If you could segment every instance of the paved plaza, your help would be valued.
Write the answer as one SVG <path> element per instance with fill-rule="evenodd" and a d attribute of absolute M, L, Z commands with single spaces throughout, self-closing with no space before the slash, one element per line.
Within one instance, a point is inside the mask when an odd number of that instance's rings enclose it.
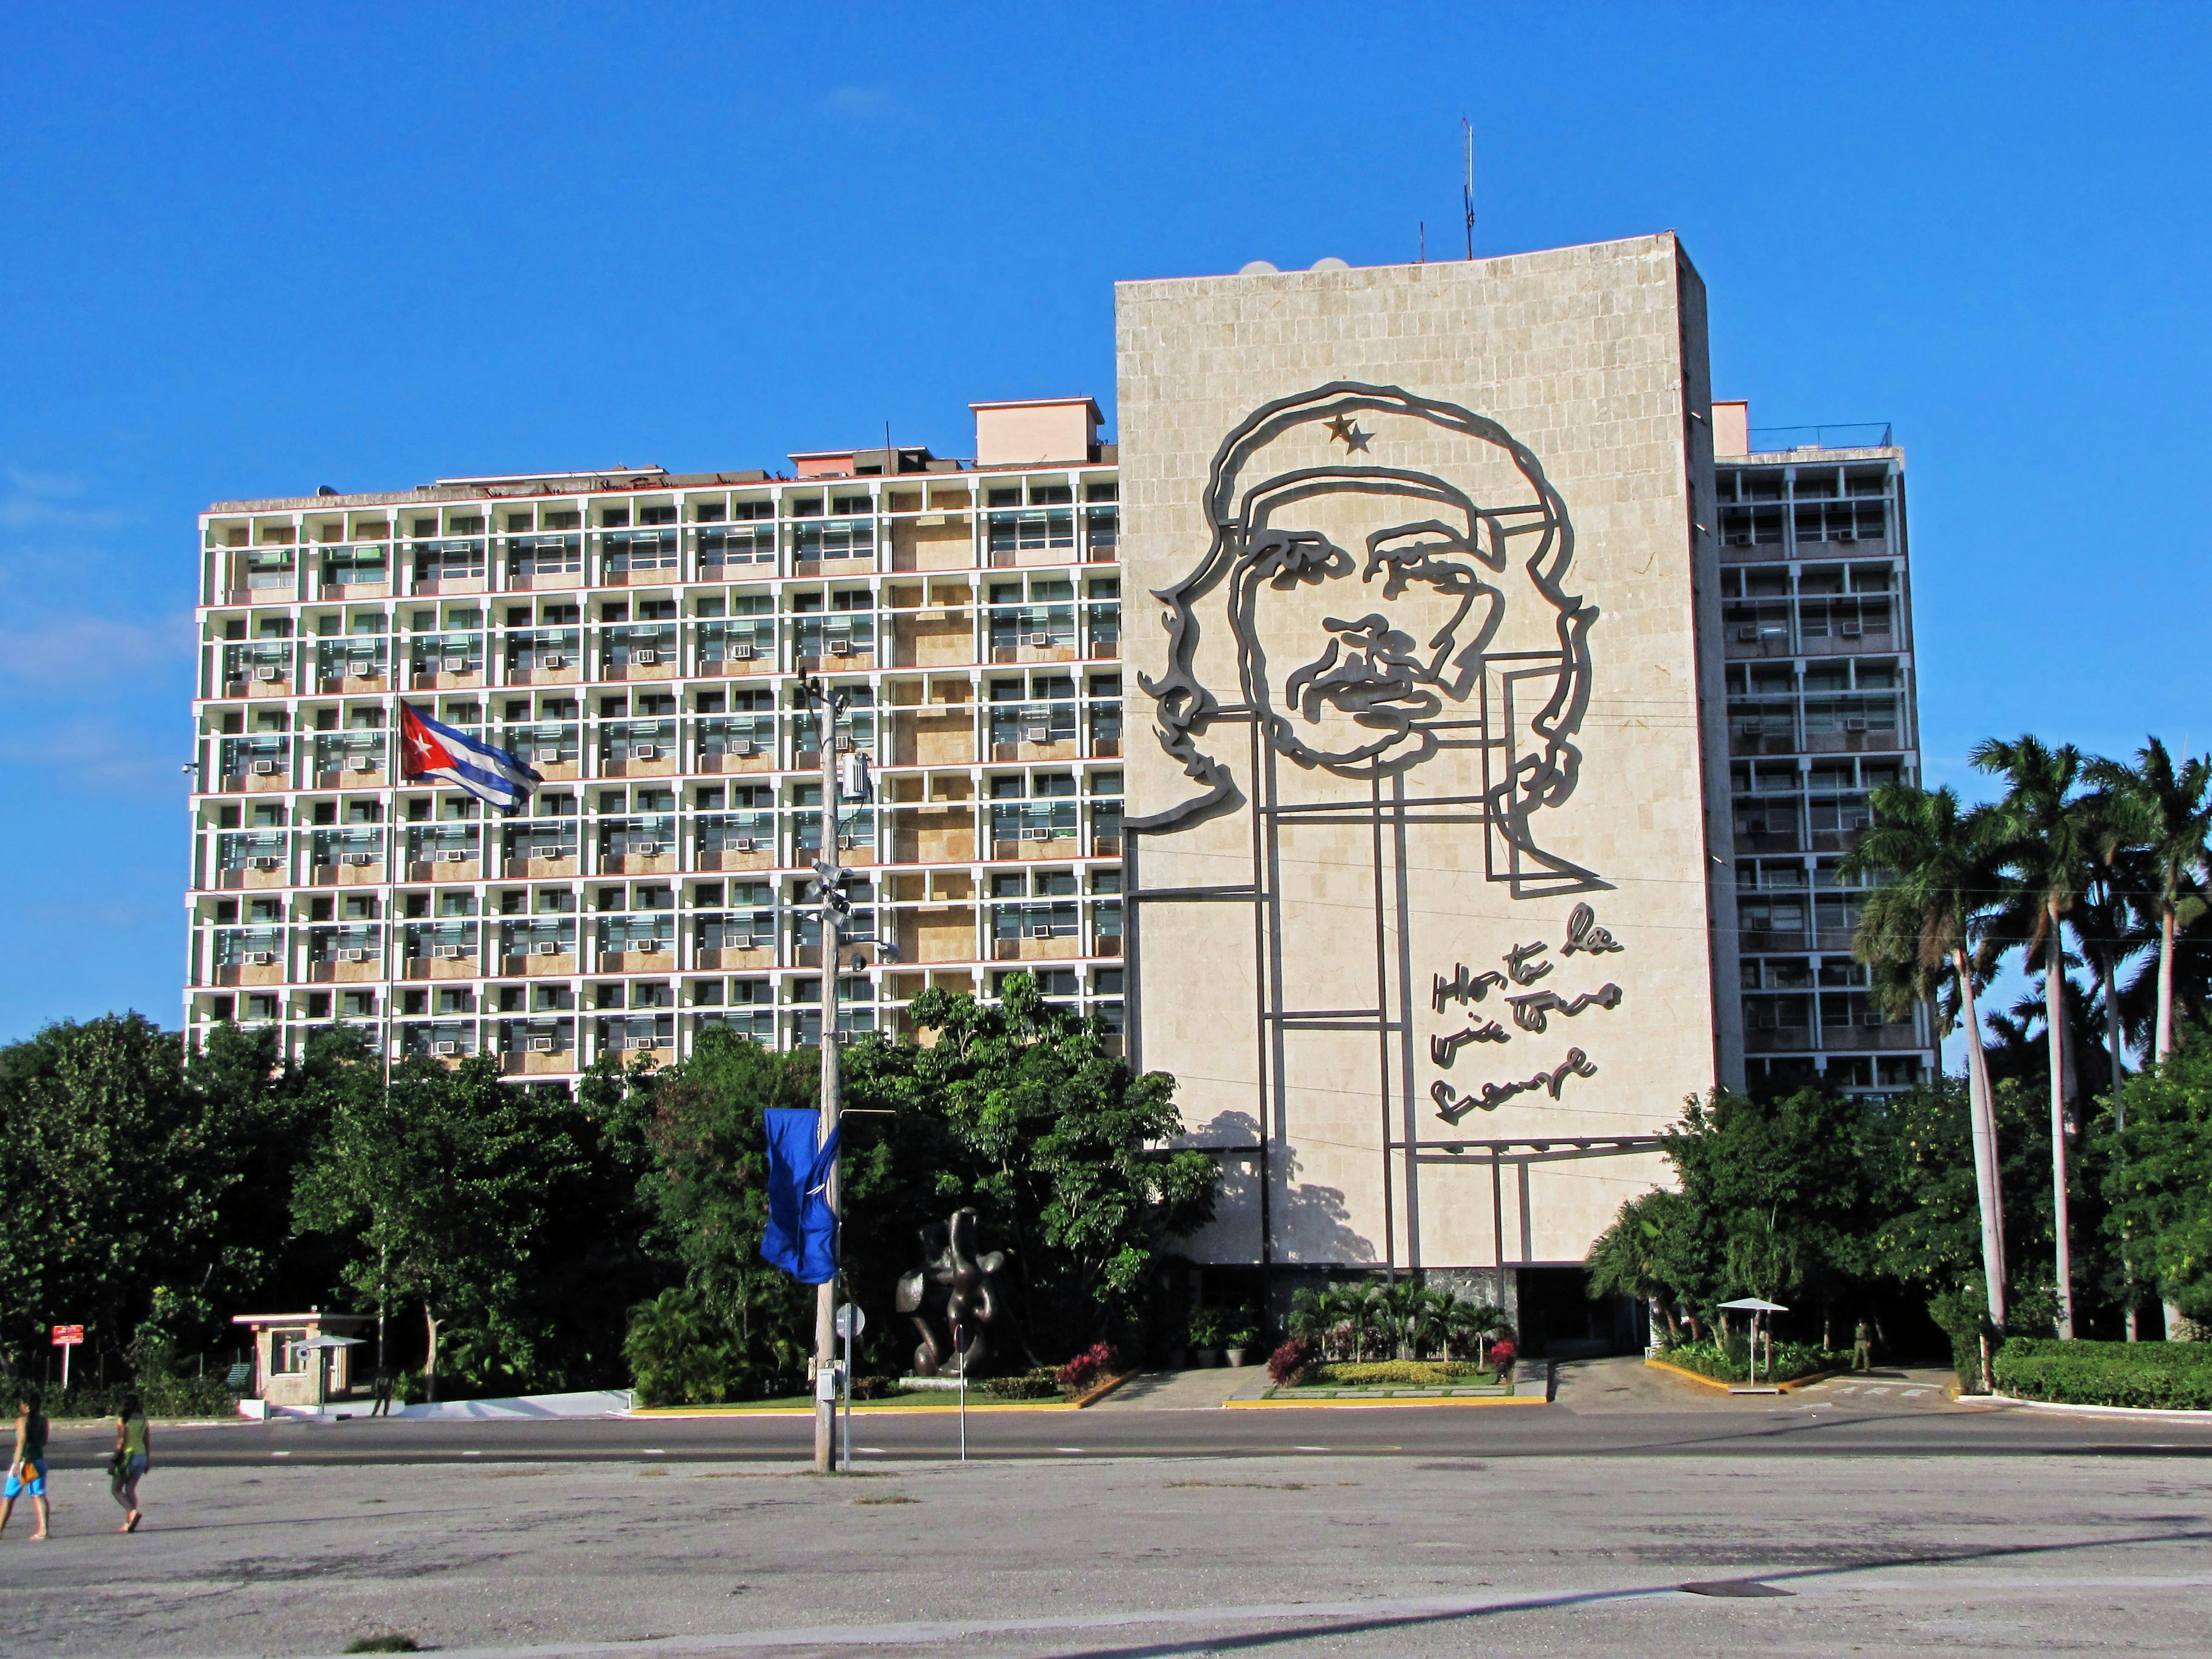
<path fill-rule="evenodd" d="M 1753 1402 L 1698 1395 L 1619 1363 L 1569 1373 L 1558 1406 L 1530 1411 L 1241 1412 L 1198 1407 L 1119 1419 L 1248 1437 L 1213 1452 L 1121 1455 L 1103 1413 L 976 1419 L 975 1462 L 893 1452 L 866 1423 L 858 1475 L 823 1480 L 787 1455 L 717 1458 L 676 1423 L 612 1425 L 563 1459 L 556 1437 L 592 1425 L 531 1425 L 526 1442 L 490 1425 L 391 1425 L 169 1432 L 175 1455 L 148 1481 L 148 1529 L 122 1539 L 90 1444 L 59 1443 L 55 1540 L 33 1545 L 21 1512 L 0 1545 L 9 1655 L 323 1655 L 392 1632 L 448 1653 L 1136 1656 L 1249 1652 L 1308 1655 L 2198 1653 L 2212 1600 L 2212 1431 L 2061 1425 L 1955 1407 L 1915 1375 L 1820 1385 L 1826 1399 Z M 404 1435 L 422 1461 L 348 1460 L 355 1433 Z"/>

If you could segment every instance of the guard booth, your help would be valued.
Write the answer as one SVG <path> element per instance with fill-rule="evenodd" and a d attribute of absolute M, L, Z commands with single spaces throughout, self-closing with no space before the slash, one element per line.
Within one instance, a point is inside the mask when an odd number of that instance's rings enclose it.
<path fill-rule="evenodd" d="M 364 1375 L 358 1390 L 354 1356 L 363 1342 L 361 1333 L 374 1323 L 374 1316 L 330 1313 L 313 1309 L 305 1313 L 234 1316 L 233 1323 L 251 1332 L 253 1356 L 250 1395 L 265 1411 L 289 1408 L 313 1411 L 322 1405 L 367 1395 L 374 1379 Z"/>

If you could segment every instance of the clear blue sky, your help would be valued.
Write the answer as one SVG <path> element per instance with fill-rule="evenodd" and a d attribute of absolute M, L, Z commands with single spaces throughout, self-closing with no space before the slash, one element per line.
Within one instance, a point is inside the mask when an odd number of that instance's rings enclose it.
<path fill-rule="evenodd" d="M 125 1005 L 178 1018 L 194 512 L 211 499 L 411 485 L 439 475 L 657 462 L 678 469 L 774 465 L 788 451 L 896 438 L 967 453 L 970 399 L 1091 392 L 1110 408 L 1115 278 L 1413 258 L 1422 219 L 1436 256 L 1457 242 L 1460 114 L 1479 125 L 1479 249 L 1498 253 L 1676 228 L 1711 285 L 1717 389 L 1751 399 L 1755 424 L 1890 419 L 1909 453 L 1928 772 L 1957 781 L 1972 739 L 2025 730 L 2123 750 L 2152 730 L 2207 744 L 2204 475 L 2209 9 L 2201 7 L 1219 5 L 659 7 L 119 7 L 13 8 L 0 24 L 0 668 L 11 714 L 1 730 L 0 1038 Z"/>

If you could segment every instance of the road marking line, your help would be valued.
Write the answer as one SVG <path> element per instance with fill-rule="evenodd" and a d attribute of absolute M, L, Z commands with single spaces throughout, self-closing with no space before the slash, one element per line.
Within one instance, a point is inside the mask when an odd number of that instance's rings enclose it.
<path fill-rule="evenodd" d="M 666 1455 L 665 1449 L 646 1449 L 643 1453 L 644 1455 L 655 1456 Z"/>
<path fill-rule="evenodd" d="M 1056 1452 L 1079 1454 L 1083 1452 L 1084 1449 L 1078 1447 L 1054 1447 Z"/>
<path fill-rule="evenodd" d="M 292 1455 L 289 1450 L 273 1450 L 270 1455 L 273 1457 L 284 1457 Z"/>
<path fill-rule="evenodd" d="M 459 1454 L 465 1457 L 478 1457 L 483 1455 L 481 1450 L 465 1449 Z"/>
<path fill-rule="evenodd" d="M 1331 1449 L 1325 1446 L 1310 1446 L 1303 1445 L 1294 1447 L 1294 1449 L 1305 1452 L 1326 1452 Z"/>

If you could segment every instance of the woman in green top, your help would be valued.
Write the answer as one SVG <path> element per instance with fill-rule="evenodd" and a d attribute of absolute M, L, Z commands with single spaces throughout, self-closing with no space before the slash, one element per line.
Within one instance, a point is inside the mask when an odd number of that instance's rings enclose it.
<path fill-rule="evenodd" d="M 17 1496 L 27 1492 L 32 1498 L 40 1525 L 33 1541 L 46 1539 L 50 1528 L 50 1509 L 46 1494 L 48 1421 L 40 1411 L 40 1401 L 36 1391 L 27 1391 L 21 1398 L 16 1422 L 14 1451 L 7 1470 L 4 1486 L 0 1486 L 0 1531 L 3 1531 Z"/>
<path fill-rule="evenodd" d="M 118 1532 L 134 1533 L 143 1517 L 138 1505 L 137 1485 L 149 1465 L 150 1432 L 138 1398 L 135 1395 L 125 1397 L 117 1419 L 117 1434 L 111 1469 L 111 1494 L 127 1513 Z"/>

